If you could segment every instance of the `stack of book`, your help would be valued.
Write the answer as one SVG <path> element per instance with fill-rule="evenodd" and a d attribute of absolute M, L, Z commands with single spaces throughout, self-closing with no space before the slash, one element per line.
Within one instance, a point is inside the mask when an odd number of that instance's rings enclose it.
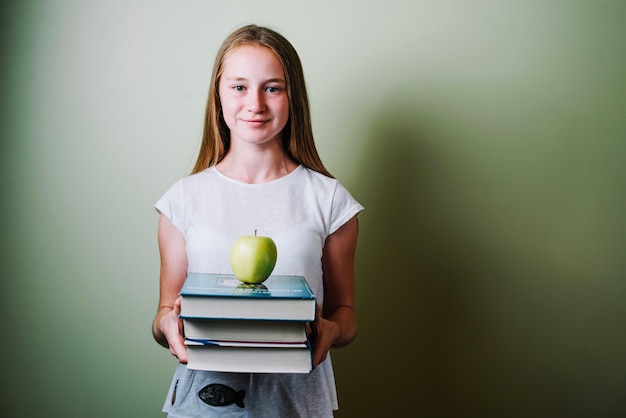
<path fill-rule="evenodd" d="M 261 284 L 247 284 L 240 281 L 233 275 L 190 273 L 181 289 L 181 317 L 183 321 L 185 340 L 188 350 L 188 369 L 233 372 L 278 373 L 309 373 L 312 369 L 311 347 L 307 337 L 307 325 L 315 319 L 316 299 L 303 276 L 271 276 Z"/>

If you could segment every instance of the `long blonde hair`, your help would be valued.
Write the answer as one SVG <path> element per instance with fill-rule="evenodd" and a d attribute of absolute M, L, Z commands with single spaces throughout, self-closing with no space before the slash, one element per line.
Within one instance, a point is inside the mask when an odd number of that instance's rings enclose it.
<path fill-rule="evenodd" d="M 283 148 L 289 157 L 295 162 L 330 177 L 332 177 L 321 161 L 314 143 L 308 98 L 302 65 L 296 50 L 288 40 L 278 33 L 268 28 L 254 25 L 248 25 L 236 30 L 226 38 L 219 49 L 215 59 L 207 101 L 202 139 L 198 157 L 191 174 L 199 172 L 220 162 L 228 151 L 230 144 L 230 131 L 223 118 L 219 95 L 219 84 L 225 58 L 228 53 L 239 46 L 252 44 L 269 48 L 277 57 L 283 69 L 286 81 L 289 104 L 289 119 L 282 133 Z"/>

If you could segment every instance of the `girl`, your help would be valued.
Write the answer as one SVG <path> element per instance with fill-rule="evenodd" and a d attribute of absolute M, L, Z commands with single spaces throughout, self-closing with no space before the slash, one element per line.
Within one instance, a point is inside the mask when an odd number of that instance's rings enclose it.
<path fill-rule="evenodd" d="M 357 330 L 354 295 L 354 264 L 358 230 L 357 215 L 364 209 L 325 168 L 318 155 L 313 138 L 308 101 L 301 63 L 293 46 L 281 35 L 267 28 L 251 25 L 240 28 L 225 39 L 216 56 L 210 85 L 201 148 L 192 174 L 176 182 L 155 205 L 159 213 L 158 238 L 161 261 L 159 307 L 152 326 L 154 338 L 180 360 L 162 410 L 172 417 L 244 416 L 255 417 L 331 417 L 338 406 L 329 349 L 347 345 L 355 338 Z M 257 229 L 275 240 L 279 256 L 273 274 L 303 275 L 316 295 L 319 307 L 315 323 L 316 337 L 313 343 L 313 371 L 309 374 L 253 374 L 198 371 L 186 369 L 187 356 L 181 322 L 179 292 L 188 272 L 230 273 L 229 252 L 235 239 Z M 213 388 L 245 395 L 241 402 L 212 406 L 198 397 L 203 388 Z"/>

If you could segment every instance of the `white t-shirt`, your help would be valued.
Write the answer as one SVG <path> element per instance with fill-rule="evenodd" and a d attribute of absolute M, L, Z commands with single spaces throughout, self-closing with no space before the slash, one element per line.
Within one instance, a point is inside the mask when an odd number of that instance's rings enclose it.
<path fill-rule="evenodd" d="M 293 172 L 277 180 L 262 184 L 247 184 L 225 176 L 213 167 L 177 181 L 155 205 L 182 233 L 186 240 L 189 271 L 221 274 L 232 273 L 229 260 L 230 248 L 237 237 L 244 235 L 270 236 L 276 242 L 278 257 L 273 274 L 296 275 L 304 276 L 315 294 L 318 302 L 323 304 L 322 250 L 326 238 L 346 222 L 364 209 L 339 182 L 299 165 Z M 217 416 L 284 417 L 321 417 L 332 416 L 332 411 L 338 407 L 330 356 L 310 374 L 257 374 L 223 373 L 187 370 L 186 365 L 178 365 L 163 410 L 173 417 Z M 210 384 L 223 384 L 238 392 L 245 389 L 244 409 L 234 404 L 218 407 L 206 405 L 198 396 L 198 391 Z M 171 400 L 176 386 L 176 399 L 173 406 Z"/>

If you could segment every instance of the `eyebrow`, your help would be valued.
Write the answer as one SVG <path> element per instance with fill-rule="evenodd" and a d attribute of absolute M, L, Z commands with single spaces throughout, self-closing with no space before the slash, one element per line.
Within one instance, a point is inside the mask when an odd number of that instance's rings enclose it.
<path fill-rule="evenodd" d="M 285 83 L 286 85 L 286 80 L 281 78 L 272 78 L 267 80 L 266 80 L 262 83 Z M 239 81 L 248 81 L 248 79 L 243 77 L 230 77 L 225 80 L 238 82 Z"/>

